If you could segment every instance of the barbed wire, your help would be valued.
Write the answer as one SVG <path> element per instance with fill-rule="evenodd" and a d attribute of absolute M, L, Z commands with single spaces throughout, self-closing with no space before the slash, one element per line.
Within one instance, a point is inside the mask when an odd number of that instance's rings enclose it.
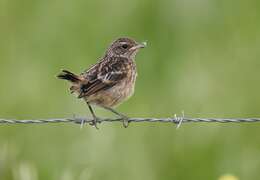
<path fill-rule="evenodd" d="M 216 123 L 245 123 L 260 122 L 260 118 L 192 118 L 184 117 L 184 115 L 180 117 L 177 117 L 176 115 L 172 118 L 129 118 L 128 121 L 129 123 L 136 122 L 134 123 L 141 122 L 153 122 L 168 123 L 172 123 L 177 124 L 177 129 L 183 123 L 200 123 L 198 122 L 205 123 L 213 122 Z M 71 118 L 60 118 L 40 119 L 25 120 L 9 119 L 0 119 L 0 124 L 37 124 L 56 123 L 72 123 L 81 124 L 88 123 L 88 124 L 92 123 L 93 119 L 92 118 L 84 117 L 73 117 Z M 121 118 L 98 118 L 97 122 L 99 123 L 106 122 L 121 122 L 124 120 Z"/>

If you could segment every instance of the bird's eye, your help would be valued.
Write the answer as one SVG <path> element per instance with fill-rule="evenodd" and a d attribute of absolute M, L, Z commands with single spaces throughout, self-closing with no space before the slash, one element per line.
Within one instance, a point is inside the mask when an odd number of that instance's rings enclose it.
<path fill-rule="evenodd" d="M 128 45 L 127 44 L 124 44 L 123 43 L 122 48 L 127 49 L 128 47 Z"/>

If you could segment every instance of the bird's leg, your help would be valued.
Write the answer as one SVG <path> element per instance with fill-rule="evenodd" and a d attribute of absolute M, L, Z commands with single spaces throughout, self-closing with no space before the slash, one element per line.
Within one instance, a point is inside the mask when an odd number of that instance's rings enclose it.
<path fill-rule="evenodd" d="M 129 120 L 128 119 L 130 118 L 125 115 L 118 112 L 112 108 L 104 106 L 101 106 L 105 109 L 108 110 L 113 113 L 117 115 L 123 119 L 123 125 L 126 129 L 127 128 L 129 124 Z"/>
<path fill-rule="evenodd" d="M 87 103 L 88 107 L 92 115 L 93 119 L 92 123 L 90 125 L 96 126 L 94 127 L 97 129 L 98 129 L 97 124 L 97 118 L 90 104 L 89 103 L 88 101 Z"/>

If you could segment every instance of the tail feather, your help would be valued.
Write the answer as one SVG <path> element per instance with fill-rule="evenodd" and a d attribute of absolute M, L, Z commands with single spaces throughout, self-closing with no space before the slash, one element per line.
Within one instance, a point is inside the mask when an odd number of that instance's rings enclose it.
<path fill-rule="evenodd" d="M 62 70 L 62 72 L 58 75 L 56 76 L 60 79 L 62 79 L 67 80 L 71 82 L 76 83 L 80 81 L 81 81 L 81 80 L 78 75 L 75 75 L 75 74 L 71 72 L 66 70 Z"/>

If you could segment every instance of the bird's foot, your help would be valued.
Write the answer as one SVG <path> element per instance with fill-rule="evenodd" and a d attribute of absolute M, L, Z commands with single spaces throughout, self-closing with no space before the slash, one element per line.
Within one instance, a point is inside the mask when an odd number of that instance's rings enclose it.
<path fill-rule="evenodd" d="M 123 127 L 126 128 L 129 126 L 129 117 L 128 117 L 124 115 L 120 115 L 123 121 Z"/>
<path fill-rule="evenodd" d="M 91 121 L 89 124 L 97 129 L 99 129 L 97 125 L 98 121 L 98 118 L 97 117 L 93 117 L 92 123 Z"/>

